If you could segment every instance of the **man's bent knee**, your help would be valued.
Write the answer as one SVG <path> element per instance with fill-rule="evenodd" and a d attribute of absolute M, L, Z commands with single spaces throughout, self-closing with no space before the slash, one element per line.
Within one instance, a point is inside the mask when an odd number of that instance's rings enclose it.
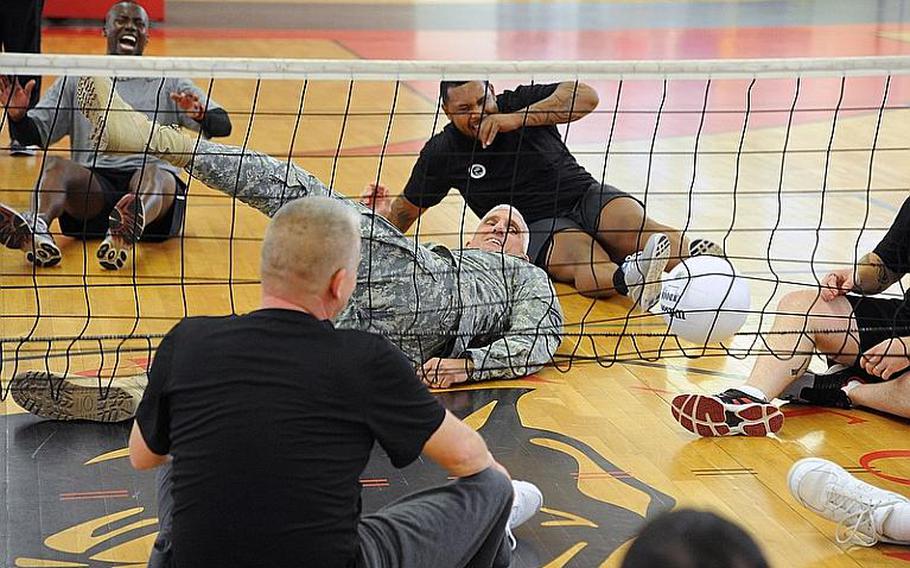
<path fill-rule="evenodd" d="M 513 496 L 513 488 L 510 480 L 507 476 L 494 467 L 490 467 L 472 476 L 467 477 L 460 480 L 474 486 L 492 499 L 510 506 Z"/>

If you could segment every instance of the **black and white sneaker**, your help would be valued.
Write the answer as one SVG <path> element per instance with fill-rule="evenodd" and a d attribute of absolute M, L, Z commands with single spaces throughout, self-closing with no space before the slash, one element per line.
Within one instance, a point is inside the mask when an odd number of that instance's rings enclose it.
<path fill-rule="evenodd" d="M 698 238 L 691 241 L 689 247 L 689 255 L 693 257 L 705 255 L 711 256 L 724 257 L 724 252 L 721 246 L 711 240 L 703 238 Z"/>
<path fill-rule="evenodd" d="M 646 311 L 656 304 L 659 298 L 662 285 L 661 276 L 669 260 L 670 248 L 670 240 L 664 233 L 655 233 L 650 237 L 641 251 L 627 257 L 621 268 L 626 286 L 628 290 L 627 294 L 641 310 Z"/>
<path fill-rule="evenodd" d="M 107 234 L 97 250 L 96 255 L 101 266 L 108 270 L 118 270 L 124 267 L 127 262 L 131 250 L 141 237 L 145 227 L 145 218 L 144 207 L 137 193 L 128 193 L 121 198 L 112 210 L 109 217 L 109 228 Z"/>
<path fill-rule="evenodd" d="M 9 248 L 24 251 L 27 261 L 39 267 L 50 267 L 59 263 L 62 258 L 62 253 L 49 231 L 47 224 L 41 217 L 30 212 L 20 213 L 11 207 L 0 203 L 0 243 Z"/>
<path fill-rule="evenodd" d="M 676 396 L 671 403 L 671 409 L 674 419 L 687 430 L 702 437 L 728 436 L 732 435 L 763 436 L 778 432 L 783 426 L 784 416 L 778 407 L 767 401 L 759 399 L 735 389 L 729 389 L 717 395 L 685 394 Z"/>
<path fill-rule="evenodd" d="M 853 405 L 844 387 L 853 382 L 863 384 L 868 381 L 868 375 L 855 368 L 839 364 L 835 364 L 824 373 L 818 373 L 808 372 L 788 386 L 788 388 L 778 397 L 794 404 L 799 404 L 850 409 Z"/>

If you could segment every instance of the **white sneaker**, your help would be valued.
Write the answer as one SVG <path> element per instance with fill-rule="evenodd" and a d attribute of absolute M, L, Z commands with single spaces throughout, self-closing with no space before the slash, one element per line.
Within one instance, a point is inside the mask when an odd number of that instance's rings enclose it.
<path fill-rule="evenodd" d="M 880 541 L 906 545 L 910 543 L 891 540 L 881 534 L 881 527 L 893 510 L 892 505 L 910 504 L 910 499 L 895 493 L 881 489 L 857 479 L 841 467 L 827 460 L 816 458 L 805 458 L 795 463 L 789 472 L 788 483 L 791 493 L 797 501 L 822 517 L 838 523 L 835 536 L 839 544 L 854 544 L 867 547 L 875 545 Z"/>
<path fill-rule="evenodd" d="M 661 291 L 662 283 L 661 276 L 669 259 L 671 242 L 664 233 L 655 233 L 650 237 L 642 250 L 626 259 L 621 268 L 628 291 L 628 295 L 641 310 L 647 311 L 657 303 Z"/>
<path fill-rule="evenodd" d="M 517 542 L 513 534 L 513 529 L 525 523 L 541 509 L 543 501 L 543 496 L 539 489 L 533 484 L 529 482 L 516 480 L 512 480 L 513 492 L 514 493 L 513 502 L 506 528 L 506 534 L 510 544 L 510 548 L 514 551 L 517 546 Z"/>

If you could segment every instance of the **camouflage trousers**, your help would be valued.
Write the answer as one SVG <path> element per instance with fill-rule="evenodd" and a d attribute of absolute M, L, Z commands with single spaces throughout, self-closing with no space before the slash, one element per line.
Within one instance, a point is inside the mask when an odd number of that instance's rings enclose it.
<path fill-rule="evenodd" d="M 456 282 L 453 264 L 407 237 L 385 219 L 359 203 L 335 192 L 310 173 L 290 162 L 284 162 L 260 153 L 201 140 L 193 161 L 187 169 L 192 176 L 208 186 L 257 209 L 270 217 L 287 201 L 314 196 L 332 197 L 342 200 L 359 213 L 361 221 L 362 255 L 356 288 L 348 306 L 334 321 L 337 327 L 380 333 L 398 345 L 415 364 L 434 356 L 447 356 L 439 351 L 450 343 L 458 324 Z"/>

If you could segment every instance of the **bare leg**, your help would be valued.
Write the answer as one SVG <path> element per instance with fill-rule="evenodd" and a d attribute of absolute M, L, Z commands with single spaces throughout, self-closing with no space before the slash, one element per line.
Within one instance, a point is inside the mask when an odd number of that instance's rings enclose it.
<path fill-rule="evenodd" d="M 547 260 L 547 271 L 551 277 L 558 281 L 572 284 L 584 296 L 595 298 L 605 298 L 613 296 L 617 293 L 613 283 L 613 277 L 618 267 L 600 245 L 589 235 L 579 230 L 565 230 L 555 234 Z"/>
<path fill-rule="evenodd" d="M 855 363 L 860 348 L 857 324 L 852 314 L 852 308 L 847 298 L 839 297 L 830 302 L 823 301 L 814 289 L 786 294 L 779 304 L 772 331 L 797 331 L 805 329 L 808 333 L 769 334 L 766 338 L 769 347 L 773 353 L 760 355 L 745 385 L 760 389 L 770 399 L 778 396 L 791 383 L 803 375 L 808 367 L 813 350 L 823 353 L 840 363 L 851 365 Z M 843 330 L 836 333 L 815 333 L 819 330 Z"/>
<path fill-rule="evenodd" d="M 905 374 L 898 378 L 885 382 L 860 385 L 850 390 L 849 396 L 854 405 L 866 407 L 910 419 L 910 375 Z"/>
<path fill-rule="evenodd" d="M 175 178 L 170 172 L 163 170 L 156 164 L 150 164 L 135 173 L 130 183 L 130 190 L 139 195 L 143 207 L 146 225 L 150 224 L 169 211 L 176 198 L 177 187 Z"/>
<path fill-rule="evenodd" d="M 87 168 L 70 160 L 53 156 L 47 158 L 42 176 L 41 183 L 36 193 L 36 212 L 48 225 L 65 212 L 77 219 L 90 219 L 99 214 L 104 206 L 103 190 L 95 175 Z"/>
<path fill-rule="evenodd" d="M 611 259 L 622 259 L 641 250 L 647 241 L 653 234 L 662 233 L 668 236 L 671 242 L 670 257 L 665 269 L 670 270 L 689 256 L 689 240 L 677 229 L 658 223 L 647 217 L 641 204 L 632 198 L 616 198 L 606 204 L 600 212 L 599 231 L 596 238 Z"/>
<path fill-rule="evenodd" d="M 0 243 L 10 248 L 25 251 L 27 260 L 41 267 L 50 267 L 59 263 L 62 255 L 47 226 L 65 212 L 76 218 L 88 219 L 98 215 L 104 206 L 103 189 L 90 170 L 72 161 L 55 157 L 46 159 L 39 186 L 32 196 L 32 206 L 29 211 L 20 212 L 4 204 L 0 204 Z"/>

